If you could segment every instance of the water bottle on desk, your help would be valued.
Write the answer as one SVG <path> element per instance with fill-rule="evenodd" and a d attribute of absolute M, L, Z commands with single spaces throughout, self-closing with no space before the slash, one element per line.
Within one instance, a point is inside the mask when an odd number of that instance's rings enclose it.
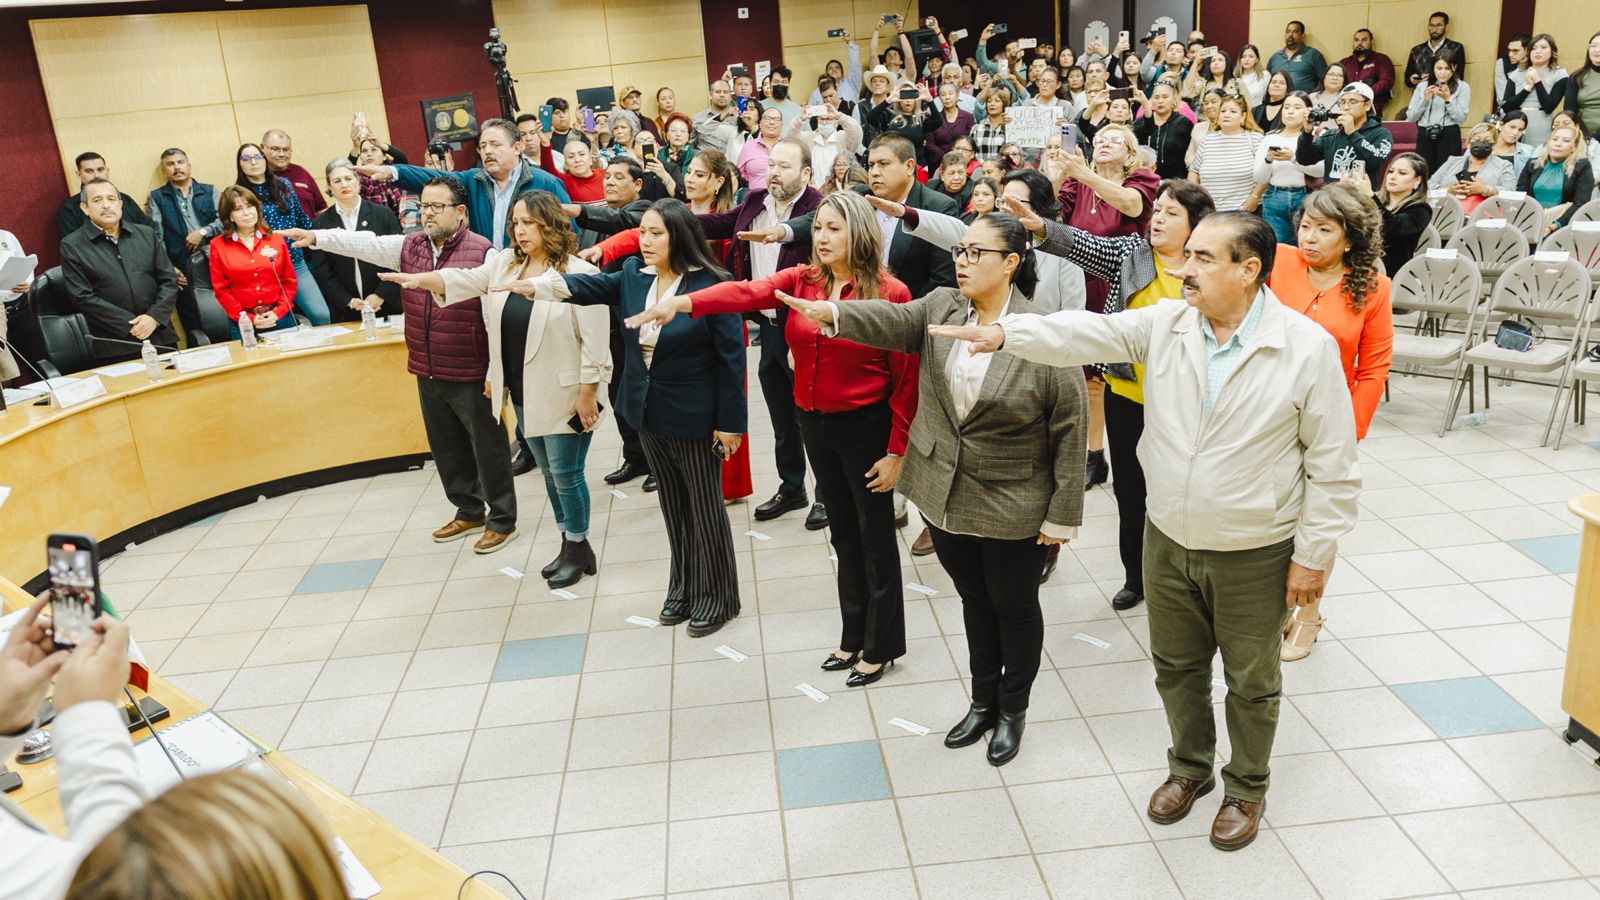
<path fill-rule="evenodd" d="M 141 355 L 146 372 L 151 382 L 159 382 L 161 378 L 160 366 L 157 348 L 147 339 L 142 342 Z"/>
<path fill-rule="evenodd" d="M 257 338 L 253 322 L 253 316 L 249 311 L 245 311 L 238 319 L 238 326 L 243 350 L 254 350 L 257 346 Z"/>
<path fill-rule="evenodd" d="M 370 303 L 362 303 L 361 328 L 367 342 L 376 341 L 378 337 L 375 311 Z"/>

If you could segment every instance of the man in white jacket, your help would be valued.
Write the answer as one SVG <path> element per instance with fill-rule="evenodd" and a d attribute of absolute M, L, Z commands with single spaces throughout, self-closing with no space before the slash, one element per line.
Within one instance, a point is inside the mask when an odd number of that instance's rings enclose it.
<path fill-rule="evenodd" d="M 37 616 L 45 601 L 39 600 L 26 612 L 0 650 L 0 761 L 9 760 L 25 736 L 34 729 L 39 709 L 54 677 L 56 715 L 51 733 L 57 750 L 58 788 L 68 834 L 60 839 L 10 801 L 0 795 L 0 896 L 13 900 L 43 900 L 62 897 L 82 858 L 108 833 L 148 799 L 138 779 L 130 738 L 115 704 L 128 675 L 128 627 L 106 616 L 95 622 L 95 634 L 71 651 L 55 650 Z"/>
<path fill-rule="evenodd" d="M 1211 841 L 1219 850 L 1237 850 L 1254 840 L 1264 805 L 1281 691 L 1278 648 L 1287 611 L 1320 598 L 1338 541 L 1355 523 L 1360 484 L 1352 406 L 1334 341 L 1320 325 L 1282 306 L 1265 286 L 1277 243 L 1269 226 L 1253 213 L 1218 213 L 1201 220 L 1185 246 L 1184 303 L 1170 300 L 1109 316 L 1068 310 L 1047 316 L 1012 315 L 991 326 L 933 326 L 935 335 L 973 342 L 972 352 L 1000 351 L 1057 366 L 1126 361 L 1144 364 L 1145 429 L 1138 453 L 1149 487 L 1143 563 L 1152 659 L 1171 734 L 1169 777 L 1152 795 L 1147 815 L 1162 825 L 1182 819 L 1198 797 L 1214 789 L 1215 728 L 1211 704 L 1211 660 L 1220 649 L 1227 686 L 1226 719 L 1234 755 L 1221 772 L 1226 794 L 1212 826 Z"/>

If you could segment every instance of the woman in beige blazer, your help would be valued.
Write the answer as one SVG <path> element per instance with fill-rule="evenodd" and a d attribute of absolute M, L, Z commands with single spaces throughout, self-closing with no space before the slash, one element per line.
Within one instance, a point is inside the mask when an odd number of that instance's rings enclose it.
<path fill-rule="evenodd" d="M 905 305 L 870 299 L 841 303 L 801 300 L 778 294 L 791 308 L 824 326 L 824 333 L 864 344 L 921 355 L 919 401 L 898 486 L 928 521 L 936 553 L 961 596 L 973 679 L 971 710 L 946 736 L 946 747 L 973 745 L 994 728 L 986 758 L 995 767 L 1010 761 L 1019 750 L 1031 687 L 1040 666 L 1044 627 L 1039 600 L 1040 573 L 1048 547 L 1074 537 L 1081 521 L 1084 489 L 1086 395 L 1081 371 L 1033 364 L 990 353 L 972 354 L 969 344 L 929 336 L 928 325 L 992 323 L 1004 314 L 1038 311 L 1029 299 L 1038 279 L 1028 234 L 1013 216 L 994 212 L 975 222 L 952 248 L 959 288 L 939 288 Z"/>
<path fill-rule="evenodd" d="M 407 287 L 432 291 L 441 305 L 481 298 L 490 354 L 488 394 L 498 421 L 508 393 L 527 446 L 544 477 L 548 498 L 562 537 L 561 553 L 540 572 L 552 588 L 566 587 L 597 571 L 597 559 L 587 540 L 590 516 L 590 493 L 583 473 L 593 430 L 600 421 L 599 388 L 611 378 L 608 308 L 535 302 L 505 289 L 512 282 L 530 279 L 549 270 L 574 274 L 596 274 L 599 270 L 576 256 L 577 238 L 558 200 L 549 192 L 534 190 L 519 195 L 508 218 L 508 247 L 491 252 L 480 267 L 379 276 Z"/>

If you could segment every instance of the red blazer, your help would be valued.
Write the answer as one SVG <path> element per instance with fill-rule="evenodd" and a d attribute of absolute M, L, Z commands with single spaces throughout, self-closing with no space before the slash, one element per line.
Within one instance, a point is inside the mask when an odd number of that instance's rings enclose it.
<path fill-rule="evenodd" d="M 904 455 L 908 430 L 917 410 L 919 357 L 872 347 L 842 339 L 825 337 L 820 326 L 801 315 L 785 316 L 785 337 L 794 360 L 794 390 L 796 406 L 803 410 L 830 413 L 850 411 L 888 400 L 893 420 L 887 452 Z M 695 317 L 713 313 L 748 312 L 786 307 L 774 295 L 775 290 L 808 300 L 828 299 L 820 281 L 807 277 L 816 270 L 810 265 L 798 265 L 777 271 L 772 277 L 756 281 L 724 282 L 688 294 Z M 898 303 L 910 303 L 912 295 L 903 283 L 886 272 L 881 275 L 880 288 L 883 298 Z M 853 299 L 853 285 L 846 285 L 839 302 Z"/>
<path fill-rule="evenodd" d="M 281 235 L 273 234 L 258 239 L 253 250 L 239 240 L 235 232 L 214 237 L 209 244 L 209 259 L 212 287 L 218 301 L 231 319 L 237 322 L 242 312 L 270 305 L 280 319 L 289 313 L 296 290 L 296 276 L 286 242 Z"/>

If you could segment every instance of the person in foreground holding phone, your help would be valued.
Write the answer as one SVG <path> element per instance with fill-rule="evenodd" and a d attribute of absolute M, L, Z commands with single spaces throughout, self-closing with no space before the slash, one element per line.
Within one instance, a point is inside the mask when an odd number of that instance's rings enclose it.
<path fill-rule="evenodd" d="M 92 624 L 90 635 L 70 651 L 56 648 L 40 615 L 49 595 L 42 595 L 23 615 L 0 650 L 0 760 L 8 760 L 33 728 L 53 678 L 56 715 L 52 728 L 67 837 L 61 839 L 0 794 L 0 895 L 13 900 L 44 900 L 62 897 L 75 868 L 96 843 L 147 800 L 139 780 L 128 732 L 117 711 L 117 700 L 128 675 L 128 626 L 103 615 Z"/>
<path fill-rule="evenodd" d="M 921 405 L 911 426 L 903 489 L 928 521 L 936 554 L 961 595 L 973 680 L 971 709 L 946 735 L 947 748 L 973 745 L 993 730 L 986 757 L 993 766 L 1005 765 L 1019 752 L 1032 685 L 1039 669 L 1045 627 L 1037 593 L 1047 547 L 1074 538 L 1082 519 L 1085 395 L 1081 372 L 977 352 L 966 343 L 929 335 L 931 324 L 991 325 L 1006 314 L 1033 316 L 1038 310 L 1028 300 L 1038 282 L 1028 234 L 1014 217 L 996 212 L 975 223 L 951 249 L 959 287 L 936 287 L 927 295 L 904 305 L 881 300 L 799 299 L 780 292 L 778 298 L 830 336 L 921 356 Z"/>
<path fill-rule="evenodd" d="M 1149 488 L 1144 571 L 1152 660 L 1171 735 L 1168 778 L 1152 795 L 1147 815 L 1158 824 L 1173 824 L 1189 814 L 1197 798 L 1214 790 L 1215 722 L 1212 704 L 1212 661 L 1220 648 L 1228 691 L 1225 703 L 1232 758 L 1221 772 L 1225 793 L 1209 837 L 1218 850 L 1237 850 L 1255 840 L 1269 784 L 1269 764 L 1281 698 L 1280 638 L 1288 611 L 1320 598 L 1340 539 L 1354 526 L 1360 489 L 1353 410 L 1334 339 L 1320 325 L 1286 308 L 1265 285 L 1278 246 L 1272 230 L 1258 215 L 1230 212 L 1207 215 L 1190 234 L 1181 271 L 1184 303 L 1163 302 L 1109 316 L 1068 310 L 1045 317 L 1011 314 L 992 324 L 938 325 L 929 328 L 932 338 L 971 342 L 971 352 L 1004 354 L 1061 367 L 1109 361 L 1144 364 L 1145 430 L 1140 444 Z"/>
<path fill-rule="evenodd" d="M 747 424 L 744 332 L 738 315 L 720 314 L 693 320 L 675 320 L 659 328 L 625 329 L 622 338 L 627 359 L 616 401 L 620 415 L 639 432 L 650 468 L 659 485 L 660 503 L 671 549 L 670 582 L 659 620 L 670 626 L 688 620 L 688 635 L 696 638 L 714 633 L 741 611 L 730 523 L 721 500 L 720 463 L 737 451 Z M 711 253 L 697 219 L 684 202 L 669 198 L 654 202 L 639 224 L 640 259 L 629 257 L 618 272 L 598 275 L 566 274 L 550 269 L 537 276 L 491 287 L 539 300 L 616 307 L 620 317 L 631 317 L 683 293 L 709 287 L 725 277 Z"/>
<path fill-rule="evenodd" d="M 547 495 L 562 543 L 558 555 L 540 570 L 551 588 L 565 588 L 597 572 L 597 558 L 589 543 L 590 495 L 584 475 L 593 430 L 601 420 L 598 390 L 611 376 L 608 314 L 604 308 L 533 303 L 528 297 L 493 288 L 503 283 L 531 278 L 548 271 L 596 274 L 600 270 L 574 255 L 579 241 L 557 197 L 540 189 L 522 193 L 512 205 L 508 247 L 490 252 L 482 266 L 407 273 L 384 273 L 379 277 L 409 290 L 427 290 L 441 307 L 479 299 L 488 336 L 489 364 L 485 389 L 495 421 L 500 422 L 508 393 L 525 443 L 544 479 Z"/>

